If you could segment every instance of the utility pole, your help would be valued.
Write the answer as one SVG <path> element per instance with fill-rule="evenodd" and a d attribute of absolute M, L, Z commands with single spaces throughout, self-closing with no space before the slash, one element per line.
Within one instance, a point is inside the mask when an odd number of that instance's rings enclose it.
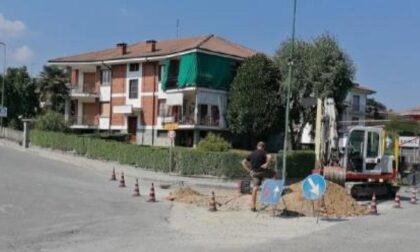
<path fill-rule="evenodd" d="M 291 86 L 293 70 L 293 66 L 294 62 L 293 63 L 294 52 L 295 36 L 295 32 L 296 14 L 297 0 L 294 0 L 293 9 L 292 33 L 291 42 L 290 56 L 288 64 L 288 68 L 287 89 L 287 95 L 286 106 L 285 119 L 284 140 L 283 149 L 282 172 L 282 178 L 285 184 L 286 180 L 286 167 L 287 163 L 286 159 L 287 155 L 288 135 L 288 130 L 290 106 Z"/>
<path fill-rule="evenodd" d="M 3 72 L 2 84 L 1 97 L 1 107 L 5 106 L 4 105 L 4 98 L 5 86 L 6 68 L 6 45 L 5 43 L 0 41 L 0 45 L 2 45 L 4 49 L 4 53 Z M 3 117 L 0 117 L 0 127 L 3 127 Z"/>

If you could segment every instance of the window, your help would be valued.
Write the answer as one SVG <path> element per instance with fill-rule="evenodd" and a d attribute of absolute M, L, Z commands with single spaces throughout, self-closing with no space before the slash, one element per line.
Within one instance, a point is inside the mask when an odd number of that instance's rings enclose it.
<path fill-rule="evenodd" d="M 352 117 L 352 121 L 351 124 L 354 125 L 358 125 L 359 123 L 359 118 L 357 117 Z"/>
<path fill-rule="evenodd" d="M 211 125 L 214 126 L 215 126 L 219 125 L 220 115 L 218 106 L 212 105 L 211 108 Z"/>
<path fill-rule="evenodd" d="M 167 87 L 170 88 L 174 88 L 177 86 L 177 82 L 179 70 L 179 60 L 171 60 L 170 63 L 168 79 L 168 83 Z"/>
<path fill-rule="evenodd" d="M 367 147 L 367 158 L 377 158 L 379 155 L 379 134 L 375 132 L 368 132 Z"/>
<path fill-rule="evenodd" d="M 106 86 L 110 85 L 111 81 L 111 71 L 109 70 L 101 70 L 101 85 Z"/>
<path fill-rule="evenodd" d="M 162 78 L 162 74 L 164 71 L 164 65 L 158 65 L 158 81 L 160 82 Z"/>
<path fill-rule="evenodd" d="M 166 112 L 166 100 L 162 99 L 161 99 L 159 100 L 158 101 L 158 116 L 163 117 L 165 117 L 167 113 Z"/>
<path fill-rule="evenodd" d="M 132 63 L 130 64 L 129 65 L 129 71 L 131 72 L 135 72 L 139 71 L 139 63 Z"/>
<path fill-rule="evenodd" d="M 138 80 L 136 79 L 131 79 L 133 80 L 129 80 L 129 98 L 132 99 L 137 99 L 138 97 Z"/>
<path fill-rule="evenodd" d="M 360 96 L 358 95 L 353 95 L 352 110 L 357 112 L 360 111 Z"/>
<path fill-rule="evenodd" d="M 206 104 L 199 104 L 199 116 L 200 124 L 203 125 L 207 125 L 208 123 L 208 105 Z"/>
<path fill-rule="evenodd" d="M 347 169 L 351 171 L 356 171 L 360 172 L 363 170 L 363 166 L 364 146 L 365 141 L 364 139 L 365 131 L 361 130 L 356 130 L 352 131 L 349 137 L 348 144 L 348 160 Z"/>

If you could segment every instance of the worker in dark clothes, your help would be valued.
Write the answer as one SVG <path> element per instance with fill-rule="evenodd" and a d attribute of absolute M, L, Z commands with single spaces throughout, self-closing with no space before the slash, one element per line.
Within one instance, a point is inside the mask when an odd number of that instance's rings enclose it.
<path fill-rule="evenodd" d="M 272 178 L 276 175 L 274 171 L 268 168 L 270 162 L 272 158 L 271 155 L 267 154 L 265 150 L 265 146 L 264 142 L 259 142 L 257 145 L 257 149 L 252 152 L 246 159 L 242 160 L 242 165 L 250 174 L 252 178 L 253 182 L 252 198 L 252 202 L 251 211 L 256 211 L 256 204 L 257 194 L 259 187 L 262 183 L 265 178 Z"/>

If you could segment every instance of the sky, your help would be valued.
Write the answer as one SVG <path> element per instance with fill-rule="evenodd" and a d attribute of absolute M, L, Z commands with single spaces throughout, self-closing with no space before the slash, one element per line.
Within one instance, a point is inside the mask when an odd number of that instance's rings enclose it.
<path fill-rule="evenodd" d="M 70 1 L 48 0 L 0 0 L 0 41 L 7 43 L 7 66 L 26 65 L 31 75 L 36 75 L 49 59 L 95 50 L 112 47 L 119 42 L 132 43 L 149 39 L 159 40 L 176 37 L 176 20 L 179 19 L 179 37 L 215 34 L 269 55 L 273 55 L 280 44 L 290 36 L 291 32 L 293 0 L 213 0 L 209 1 L 193 0 L 162 1 L 158 0 L 74 0 Z M 296 36 L 301 39 L 311 39 L 325 32 L 336 37 L 341 47 L 352 59 L 357 69 L 355 81 L 377 91 L 374 97 L 388 107 L 398 111 L 420 105 L 420 14 L 420 1 L 416 0 L 395 1 L 391 0 L 298 0 L 296 27 Z"/>

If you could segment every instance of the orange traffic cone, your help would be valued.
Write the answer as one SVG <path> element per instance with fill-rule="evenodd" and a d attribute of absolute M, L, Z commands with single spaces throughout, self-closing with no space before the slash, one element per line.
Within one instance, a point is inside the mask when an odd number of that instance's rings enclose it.
<path fill-rule="evenodd" d="M 156 202 L 155 193 L 154 184 L 152 183 L 150 191 L 149 196 L 148 202 Z"/>
<path fill-rule="evenodd" d="M 213 190 L 212 193 L 211 199 L 209 203 L 209 211 L 213 212 L 217 211 L 217 207 L 216 205 L 215 194 Z"/>
<path fill-rule="evenodd" d="M 395 195 L 394 204 L 394 206 L 392 207 L 397 208 L 401 208 L 400 198 L 399 191 L 397 191 Z"/>
<path fill-rule="evenodd" d="M 377 195 L 373 194 L 371 203 L 370 208 L 370 214 L 375 215 L 377 215 L 378 214 L 376 200 L 376 196 Z"/>
<path fill-rule="evenodd" d="M 138 178 L 136 178 L 136 182 L 134 186 L 134 191 L 133 196 L 138 197 L 136 196 L 140 196 L 139 184 L 138 183 Z"/>
<path fill-rule="evenodd" d="M 125 187 L 126 186 L 125 183 L 124 174 L 122 171 L 121 175 L 121 179 L 120 182 L 119 187 Z"/>
<path fill-rule="evenodd" d="M 412 190 L 412 194 L 410 199 L 410 203 L 413 204 L 417 204 L 416 191 L 414 187 Z"/>
<path fill-rule="evenodd" d="M 116 178 L 115 167 L 113 167 L 112 174 L 110 180 L 111 181 L 116 181 L 117 179 Z"/>

